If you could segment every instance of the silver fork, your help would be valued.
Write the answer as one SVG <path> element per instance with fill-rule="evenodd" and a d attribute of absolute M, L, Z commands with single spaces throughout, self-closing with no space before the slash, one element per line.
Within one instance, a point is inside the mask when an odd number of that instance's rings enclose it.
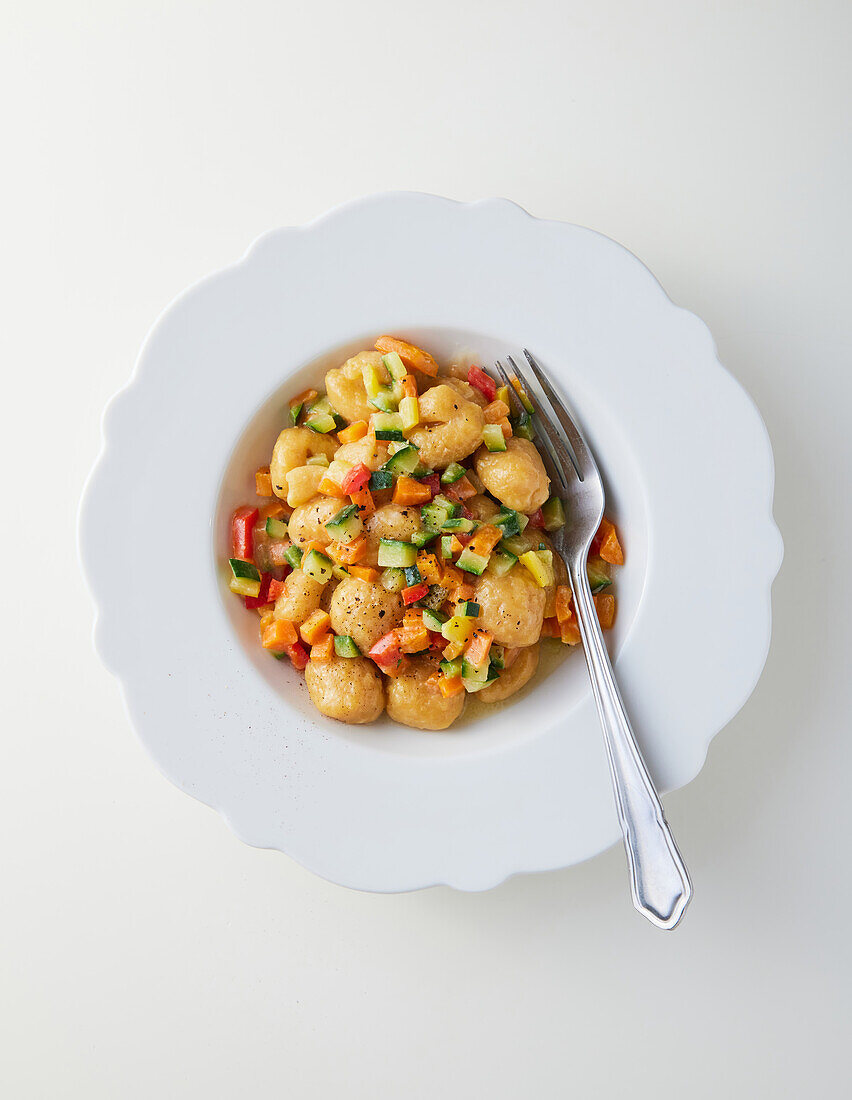
<path fill-rule="evenodd" d="M 562 498 L 567 517 L 566 524 L 551 536 L 554 546 L 566 562 L 583 648 L 606 744 L 617 809 L 627 853 L 634 907 L 657 926 L 669 930 L 678 924 L 692 895 L 691 881 L 665 818 L 661 803 L 636 742 L 615 678 L 601 631 L 586 570 L 589 549 L 604 513 L 604 488 L 598 469 L 582 434 L 532 355 L 524 348 L 524 354 L 538 385 L 534 423 L 545 443 L 542 455 L 555 493 Z M 495 366 L 508 389 L 515 414 L 524 409 L 505 367 L 498 361 Z M 532 392 L 528 377 L 510 356 L 506 358 L 526 395 Z"/>

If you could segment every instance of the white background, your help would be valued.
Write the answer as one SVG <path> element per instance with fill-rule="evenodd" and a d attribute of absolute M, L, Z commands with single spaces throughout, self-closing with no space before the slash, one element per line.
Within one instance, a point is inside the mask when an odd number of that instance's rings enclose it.
<path fill-rule="evenodd" d="M 850 544 L 850 129 L 852 9 L 846 2 L 395 2 L 327 3 L 10 2 L 1 16 L 0 328 L 2 505 L 0 855 L 0 1095 L 11 1099 L 266 1098 L 765 1097 L 840 1096 L 849 1086 L 850 954 Z M 282 856 L 241 846 L 218 817 L 162 780 L 133 737 L 115 683 L 98 665 L 90 645 L 92 610 L 75 562 L 74 518 L 83 481 L 98 451 L 100 409 L 127 378 L 147 328 L 173 296 L 197 278 L 235 260 L 264 229 L 304 221 L 357 194 L 399 187 L 468 199 L 504 194 L 539 216 L 580 222 L 618 239 L 647 262 L 674 299 L 708 321 L 724 361 L 755 397 L 773 438 L 777 467 L 776 511 L 787 555 L 774 591 L 775 633 L 766 672 L 748 705 L 714 743 L 701 776 L 665 802 L 697 887 L 682 928 L 663 935 L 632 912 L 621 849 L 565 872 L 515 879 L 484 895 L 440 889 L 390 898 L 353 893 L 318 880 Z M 172 599 L 180 599 L 180 532 L 164 531 L 162 571 Z M 177 470 L 174 492 L 192 492 L 192 470 Z"/>

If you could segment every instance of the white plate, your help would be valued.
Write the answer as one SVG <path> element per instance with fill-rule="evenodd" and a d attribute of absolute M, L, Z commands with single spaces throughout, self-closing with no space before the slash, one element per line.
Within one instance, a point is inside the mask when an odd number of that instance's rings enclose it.
<path fill-rule="evenodd" d="M 536 220 L 504 199 L 463 205 L 428 195 L 388 193 L 343 206 L 306 227 L 275 231 L 261 238 L 241 262 L 191 288 L 163 314 L 147 340 L 131 382 L 111 403 L 104 418 L 104 448 L 85 492 L 80 521 L 81 556 L 98 608 L 95 642 L 105 664 L 121 679 L 132 723 L 161 770 L 182 789 L 217 809 L 248 844 L 280 849 L 333 882 L 375 891 L 400 891 L 442 883 L 469 890 L 489 888 L 515 872 L 560 868 L 599 853 L 619 837 L 601 735 L 580 652 L 575 653 L 518 701 L 439 735 L 382 723 L 367 729 L 327 721 L 312 708 L 300 677 L 257 646 L 257 618 L 228 593 L 224 572 L 229 514 L 236 504 L 253 499 L 253 468 L 267 462 L 289 394 L 320 378 L 323 369 L 387 331 L 421 342 L 441 357 L 468 347 L 484 362 L 527 345 L 570 395 L 607 480 L 610 506 L 623 536 L 627 562 L 618 575 L 619 617 L 612 638 L 619 681 L 652 774 L 663 791 L 683 786 L 699 772 L 710 740 L 749 698 L 764 664 L 770 638 L 770 586 L 781 562 L 782 544 L 771 514 L 773 460 L 766 430 L 750 398 L 718 362 L 709 331 L 695 316 L 674 306 L 645 267 L 621 246 L 585 228 Z"/>

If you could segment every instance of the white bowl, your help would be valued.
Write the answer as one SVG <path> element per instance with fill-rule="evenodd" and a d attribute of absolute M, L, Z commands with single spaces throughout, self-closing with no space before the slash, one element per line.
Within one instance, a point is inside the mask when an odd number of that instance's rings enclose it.
<path fill-rule="evenodd" d="M 383 720 L 372 727 L 351 727 L 324 719 L 310 704 L 302 678 L 257 645 L 257 618 L 228 593 L 224 569 L 230 511 L 253 496 L 253 469 L 267 462 L 290 395 L 387 330 L 445 356 L 470 348 L 484 364 L 526 345 L 558 380 L 576 408 L 607 481 L 610 508 L 623 537 L 627 563 L 618 573 L 619 616 L 611 638 L 617 675 L 651 772 L 662 791 L 680 788 L 699 772 L 712 736 L 740 709 L 757 682 L 769 647 L 771 583 L 780 565 L 783 546 L 771 514 L 773 463 L 767 432 L 750 398 L 718 362 L 710 333 L 698 318 L 672 304 L 648 270 L 624 248 L 585 228 L 536 220 L 504 199 L 464 205 L 424 194 L 386 194 L 351 203 L 302 228 L 274 231 L 259 239 L 241 262 L 191 288 L 163 314 L 148 337 L 130 384 L 110 404 L 104 418 L 104 447 L 85 492 L 80 519 L 80 556 L 98 608 L 95 643 L 104 662 L 121 680 L 131 721 L 159 767 L 177 786 L 217 809 L 248 844 L 279 849 L 333 882 L 375 891 L 401 891 L 442 883 L 469 890 L 490 888 L 512 873 L 565 867 L 602 851 L 619 837 L 604 749 L 582 657 L 577 651 L 512 703 L 473 715 L 446 733 L 424 733 Z"/>

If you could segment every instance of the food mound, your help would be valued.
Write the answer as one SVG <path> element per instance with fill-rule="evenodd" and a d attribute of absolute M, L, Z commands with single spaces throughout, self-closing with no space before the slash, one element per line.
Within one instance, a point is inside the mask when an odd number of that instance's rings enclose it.
<path fill-rule="evenodd" d="M 537 671 L 541 638 L 576 646 L 581 642 L 565 565 L 549 538 L 567 522 L 562 501 L 555 495 L 535 443 L 530 399 L 513 379 L 523 412 L 512 418 L 509 392 L 477 366 L 453 366 L 444 374 L 431 354 L 395 337 L 381 336 L 372 351 L 362 351 L 325 375 L 325 395 L 308 389 L 289 401 L 289 422 L 274 443 L 269 466 L 254 473 L 260 503 L 237 508 L 232 520 L 231 590 L 260 614 L 260 644 L 277 658 L 287 657 L 304 675 L 312 702 L 323 715 L 352 724 L 372 722 L 385 711 L 397 722 L 420 729 L 445 730 L 462 714 L 469 693 L 490 704 L 504 701 L 524 687 Z M 610 566 L 624 563 L 615 527 L 605 518 L 594 541 L 587 569 L 601 626 L 611 627 L 616 616 Z"/>

